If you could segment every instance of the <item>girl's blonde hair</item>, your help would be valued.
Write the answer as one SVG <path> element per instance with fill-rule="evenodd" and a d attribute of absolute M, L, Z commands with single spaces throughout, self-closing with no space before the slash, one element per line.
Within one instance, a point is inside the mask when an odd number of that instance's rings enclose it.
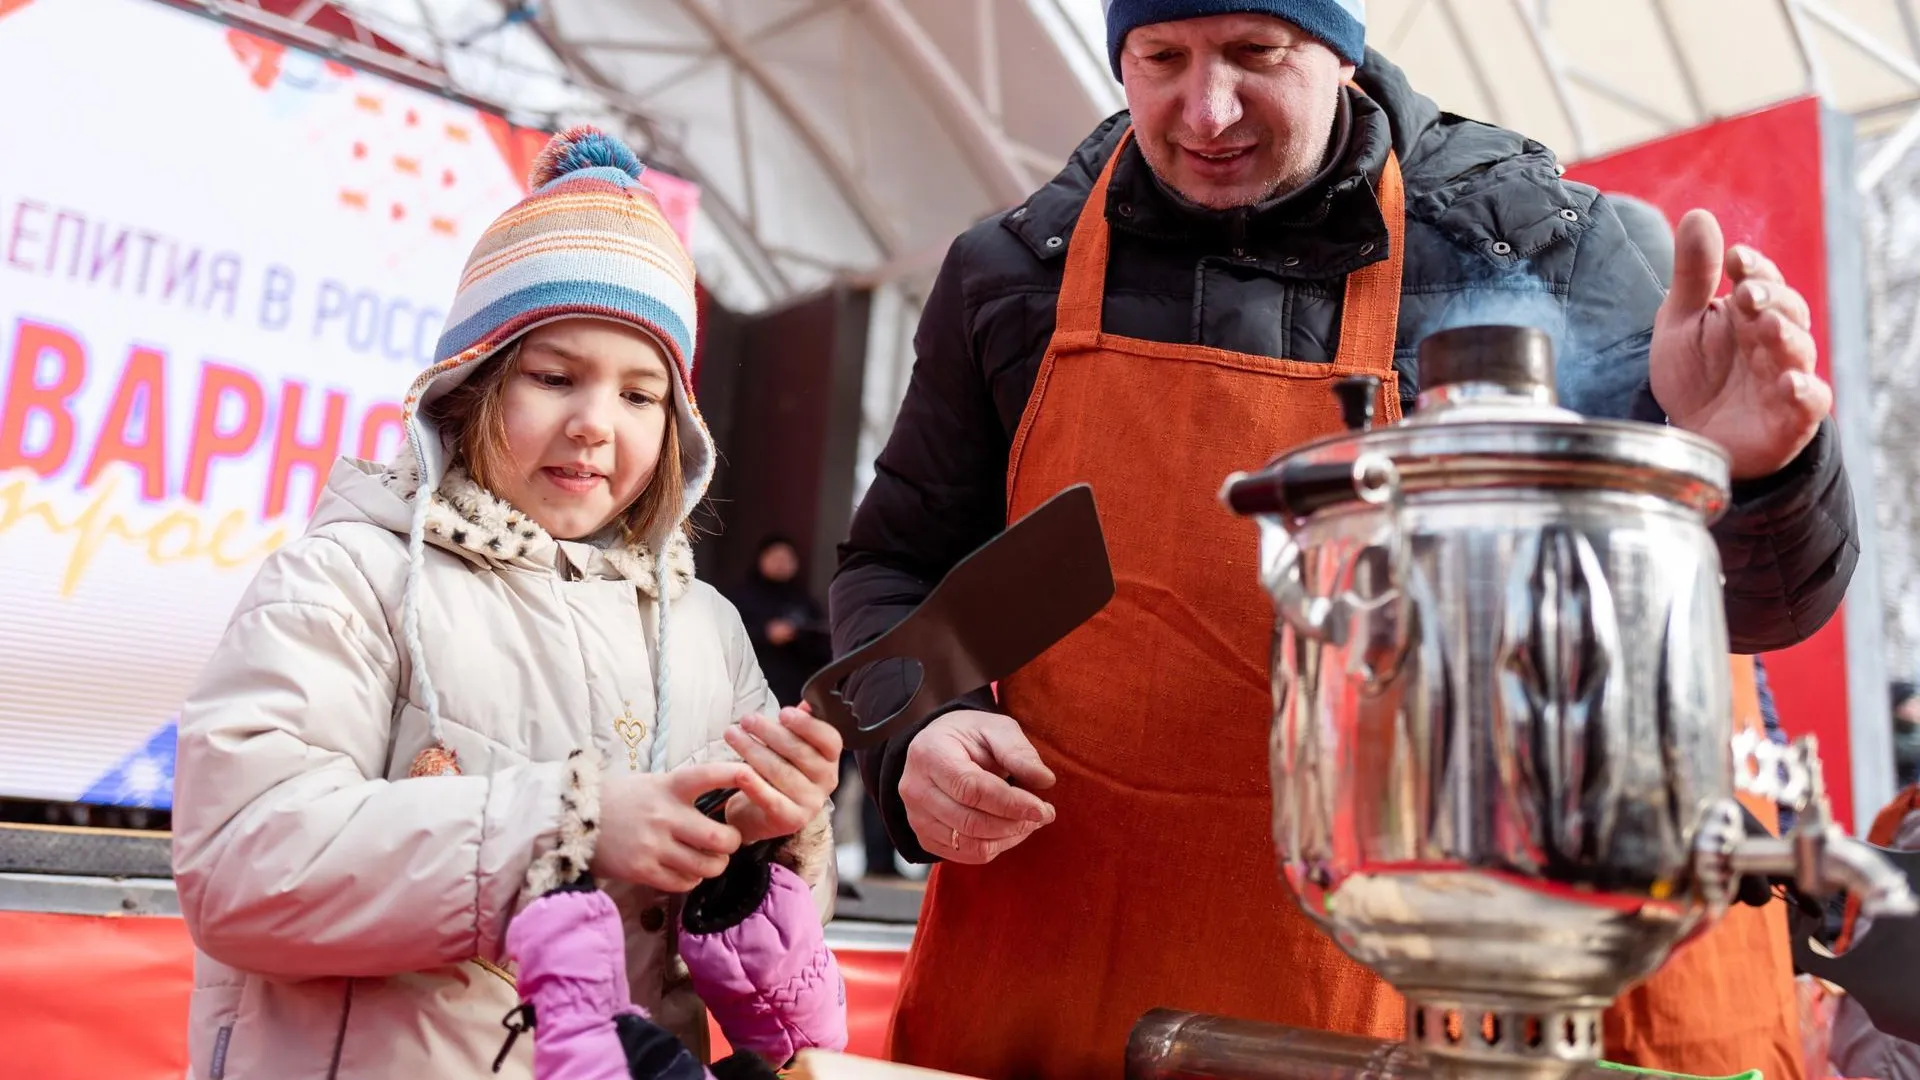
<path fill-rule="evenodd" d="M 516 341 L 486 361 L 457 387 L 422 408 L 422 417 L 435 425 L 451 443 L 456 461 L 464 463 L 476 482 L 490 491 L 499 492 L 498 480 L 514 465 L 506 434 L 504 397 L 506 386 L 517 365 L 520 344 Z M 670 535 L 673 530 L 685 531 L 684 478 L 678 427 L 678 410 L 670 399 L 662 403 L 666 418 L 660 457 L 648 485 L 619 518 L 622 542 L 631 545 L 650 537 Z"/>

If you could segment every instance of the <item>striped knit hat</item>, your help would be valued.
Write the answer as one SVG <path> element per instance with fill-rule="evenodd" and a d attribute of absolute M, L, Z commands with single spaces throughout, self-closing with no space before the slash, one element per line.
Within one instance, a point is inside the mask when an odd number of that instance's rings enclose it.
<path fill-rule="evenodd" d="M 402 627 L 436 745 L 443 746 L 437 696 L 423 664 L 419 632 L 419 598 L 428 507 L 446 472 L 451 449 L 421 409 L 467 380 L 479 366 L 537 326 L 568 317 L 596 317 L 631 325 L 650 335 L 666 355 L 672 372 L 684 487 L 681 519 L 642 539 L 653 556 L 657 630 L 655 714 L 650 769 L 663 769 L 668 713 L 669 546 L 686 542 L 676 532 L 704 495 L 712 476 L 716 451 L 695 403 L 691 377 L 697 314 L 694 264 L 644 182 L 644 167 L 628 146 L 593 127 L 575 127 L 554 137 L 532 164 L 528 196 L 489 225 L 469 257 L 431 366 L 418 376 L 405 399 L 407 439 L 419 465 L 419 484 L 409 538 L 410 569 L 403 602 Z M 593 542 L 615 542 L 606 534 Z"/>
<path fill-rule="evenodd" d="M 419 415 L 422 407 L 461 384 L 479 365 L 534 327 L 566 317 L 593 316 L 633 325 L 656 339 L 672 366 L 685 489 L 682 510 L 690 514 L 706 491 L 714 468 L 714 446 L 693 399 L 691 375 L 697 316 L 694 265 L 644 182 L 644 167 L 628 146 L 601 131 L 583 125 L 556 135 L 533 163 L 528 196 L 493 222 L 480 238 L 467 263 L 431 366 L 415 380 L 406 400 L 409 435 L 421 465 L 423 485 L 431 489 L 445 473 L 447 448 Z M 656 547 L 666 540 L 661 536 L 645 538 Z"/>

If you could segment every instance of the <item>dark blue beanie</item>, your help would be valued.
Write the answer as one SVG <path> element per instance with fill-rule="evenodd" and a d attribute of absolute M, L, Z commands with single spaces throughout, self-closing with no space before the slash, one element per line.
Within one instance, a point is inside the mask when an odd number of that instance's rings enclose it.
<path fill-rule="evenodd" d="M 1261 14 L 1277 17 L 1297 26 L 1321 40 L 1346 61 L 1357 66 L 1363 63 L 1365 47 L 1365 0 L 1105 0 L 1110 60 L 1116 80 L 1122 77 L 1120 58 L 1126 35 L 1138 26 L 1225 14 Z"/>

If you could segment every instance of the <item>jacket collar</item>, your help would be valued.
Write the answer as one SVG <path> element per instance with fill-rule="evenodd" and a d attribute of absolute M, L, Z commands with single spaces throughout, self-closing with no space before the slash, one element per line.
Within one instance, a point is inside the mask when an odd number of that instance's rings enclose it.
<path fill-rule="evenodd" d="M 427 537 L 436 545 L 481 566 L 509 566 L 557 574 L 564 563 L 585 577 L 631 581 L 648 598 L 656 598 L 654 555 L 645 543 L 621 544 L 609 531 L 581 541 L 558 541 L 532 519 L 475 481 L 461 465 L 451 466 L 428 504 L 426 520 Z M 669 601 L 682 597 L 696 574 L 691 546 L 684 534 L 676 530 L 666 548 Z M 411 506 L 420 485 L 419 467 L 404 443 L 399 455 L 380 475 L 380 484 Z"/>

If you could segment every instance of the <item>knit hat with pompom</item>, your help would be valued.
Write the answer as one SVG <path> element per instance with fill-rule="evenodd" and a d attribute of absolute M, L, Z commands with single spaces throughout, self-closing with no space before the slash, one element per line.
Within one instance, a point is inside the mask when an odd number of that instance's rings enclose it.
<path fill-rule="evenodd" d="M 409 432 L 421 467 L 423 488 L 431 490 L 444 474 L 449 449 L 419 414 L 422 407 L 461 384 L 479 365 L 535 326 L 567 317 L 594 316 L 630 324 L 651 335 L 665 353 L 676 376 L 675 401 L 686 490 L 681 505 L 689 514 L 704 495 L 713 471 L 714 447 L 693 399 L 691 375 L 697 316 L 694 265 L 645 182 L 645 168 L 624 142 L 584 125 L 556 135 L 536 158 L 529 180 L 530 194 L 488 226 L 469 257 L 435 353 L 435 362 L 416 379 L 405 401 Z"/>

